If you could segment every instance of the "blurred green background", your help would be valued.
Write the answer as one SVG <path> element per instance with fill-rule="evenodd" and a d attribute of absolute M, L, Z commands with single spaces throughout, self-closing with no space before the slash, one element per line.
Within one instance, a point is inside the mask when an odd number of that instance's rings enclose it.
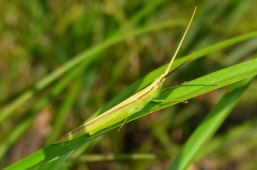
<path fill-rule="evenodd" d="M 134 82 L 151 71 L 167 63 L 172 56 L 192 14 L 194 7 L 198 7 L 194 21 L 179 53 L 179 57 L 230 38 L 251 32 L 256 31 L 257 25 L 256 19 L 257 13 L 256 8 L 257 2 L 253 0 L 236 1 L 228 0 L 167 1 L 169 0 L 129 1 L 118 0 L 114 1 L 41 1 L 37 0 L 23 1 L 14 0 L 10 1 L 0 1 L 0 38 L 0 110 L 10 106 L 14 109 L 0 119 L 0 143 L 2 147 L 0 151 L 0 169 L 50 144 L 62 135 L 81 125 L 87 118 Z M 176 155 L 185 142 L 224 93 L 227 88 L 223 88 L 193 99 L 187 104 L 179 104 L 164 110 L 147 116 L 127 124 L 118 133 L 115 129 L 101 138 L 87 153 L 92 159 L 95 155 L 97 162 L 77 158 L 72 169 L 164 169 L 170 164 L 167 155 Z M 257 84 L 256 79 L 241 98 L 236 107 L 218 131 L 210 143 L 212 147 L 211 151 L 206 150 L 190 168 L 195 169 L 250 169 L 254 167 L 257 151 L 256 138 L 256 127 L 257 100 L 256 96 Z M 215 52 L 184 66 L 174 73 L 165 85 L 167 87 L 177 85 L 251 58 L 256 53 L 257 45 L 257 38 Z M 147 153 L 144 158 L 117 160 L 107 161 L 100 154 L 134 154 L 137 153 Z M 15 107 L 14 101 L 29 90 L 31 96 L 25 102 Z M 91 55 L 69 69 L 65 66 L 73 64 L 75 57 L 80 57 L 88 51 Z M 63 75 L 57 76 L 56 69 L 63 71 L 67 70 Z M 50 80 L 45 80 L 49 75 L 54 77 Z"/>

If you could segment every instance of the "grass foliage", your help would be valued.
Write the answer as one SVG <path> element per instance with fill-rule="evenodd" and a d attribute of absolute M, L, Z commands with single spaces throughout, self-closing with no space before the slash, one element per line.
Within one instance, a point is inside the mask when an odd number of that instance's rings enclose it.
<path fill-rule="evenodd" d="M 255 21 L 256 12 L 253 0 L 239 1 L 216 1 L 212 0 L 195 2 L 159 0 L 139 1 L 16 1 L 6 1 L 3 10 L 1 33 L 2 41 L 0 45 L 1 52 L 0 63 L 1 77 L 0 88 L 1 92 L 0 121 L 1 132 L 0 143 L 0 168 L 15 169 L 149 169 L 155 168 L 176 170 L 189 168 L 228 169 L 252 169 L 256 166 L 252 153 L 257 150 L 256 142 L 256 94 L 257 54 L 257 35 Z M 118 104 L 150 83 L 163 72 L 173 54 L 189 20 L 195 6 L 199 7 L 197 13 L 172 69 L 191 58 L 191 61 L 172 74 L 165 84 L 166 88 L 157 99 L 175 100 L 173 103 L 162 104 L 151 102 L 142 110 L 128 118 L 127 122 L 118 133 L 117 128 L 122 122 L 117 123 L 91 136 L 86 135 L 69 142 L 58 144 L 51 144 L 59 137 Z M 189 101 L 186 104 L 176 101 Z"/>

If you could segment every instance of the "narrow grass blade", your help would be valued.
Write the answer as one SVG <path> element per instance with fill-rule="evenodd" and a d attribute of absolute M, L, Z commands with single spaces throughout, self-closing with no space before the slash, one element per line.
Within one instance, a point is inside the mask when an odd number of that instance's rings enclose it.
<path fill-rule="evenodd" d="M 241 81 L 234 84 L 232 86 L 229 90 L 223 97 L 220 101 L 213 109 L 197 129 L 184 146 L 171 165 L 168 169 L 171 170 L 183 170 L 187 169 L 189 165 L 193 162 L 195 157 L 202 151 L 200 150 L 213 135 L 224 121 L 229 114 L 230 112 L 236 104 L 241 95 L 249 85 L 251 83 L 252 79 L 247 79 L 242 81 Z"/>

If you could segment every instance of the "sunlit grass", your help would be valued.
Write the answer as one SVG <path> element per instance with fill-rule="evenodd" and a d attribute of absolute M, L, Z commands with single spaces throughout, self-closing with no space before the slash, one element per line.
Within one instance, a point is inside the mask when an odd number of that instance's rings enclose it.
<path fill-rule="evenodd" d="M 148 169 L 153 166 L 174 169 L 184 169 L 191 165 L 204 165 L 209 161 L 214 162 L 210 168 L 219 169 L 236 160 L 238 164 L 232 169 L 251 169 L 254 163 L 249 152 L 255 149 L 255 123 L 256 98 L 251 95 L 255 89 L 257 81 L 246 79 L 256 74 L 256 59 L 252 59 L 256 51 L 256 34 L 253 19 L 256 13 L 252 1 L 232 2 L 214 1 L 191 3 L 152 0 L 144 3 L 130 1 L 122 3 L 104 2 L 26 2 L 6 2 L 4 10 L 5 16 L 1 29 L 2 38 L 0 64 L 1 84 L 1 103 L 0 126 L 2 130 L 0 141 L 0 167 L 4 168 L 16 161 L 21 161 L 11 166 L 22 168 L 34 166 L 43 169 L 58 169 L 58 167 L 75 168 L 86 166 L 92 170 L 96 165 L 80 155 L 100 154 L 97 164 L 102 167 L 114 166 L 118 169 Z M 125 125 L 120 132 L 111 129 L 119 125 L 108 128 L 92 137 L 85 136 L 68 143 L 56 145 L 49 145 L 59 137 L 84 123 L 89 117 L 93 117 L 114 106 L 151 82 L 164 71 L 165 65 L 173 54 L 179 40 L 195 6 L 198 6 L 198 11 L 174 66 L 190 58 L 191 62 L 181 68 L 172 75 L 164 87 L 177 86 L 163 92 L 159 97 L 184 101 L 188 99 L 189 104 L 163 105 L 151 103 L 129 120 L 137 119 Z M 151 160 L 143 160 L 139 157 L 132 156 L 139 153 L 143 155 L 152 155 Z M 120 161 L 116 155 L 127 155 L 127 161 Z M 111 153 L 112 157 L 104 157 L 104 153 Z M 243 152 L 245 156 L 240 158 L 236 156 Z M 240 100 L 243 91 L 247 95 Z M 237 134 L 244 134 L 244 140 Z M 250 85 L 252 93 L 247 92 Z M 232 66 L 241 63 L 240 67 Z M 107 165 L 104 161 L 112 161 Z M 230 84 L 230 87 L 220 88 Z M 31 150 L 27 146 L 34 146 Z M 227 154 L 222 154 L 225 149 Z M 130 154 L 133 159 L 129 159 Z"/>

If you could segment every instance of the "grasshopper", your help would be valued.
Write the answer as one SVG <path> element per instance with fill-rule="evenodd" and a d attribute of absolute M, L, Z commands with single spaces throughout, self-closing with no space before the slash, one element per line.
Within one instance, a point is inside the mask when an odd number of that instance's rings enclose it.
<path fill-rule="evenodd" d="M 165 71 L 165 72 L 149 85 L 143 89 L 112 108 L 95 118 L 65 135 L 60 138 L 56 143 L 69 141 L 79 137 L 86 134 L 92 135 L 101 130 L 123 120 L 123 124 L 121 126 L 125 123 L 127 118 L 132 115 L 144 108 L 146 104 L 152 101 L 157 102 L 164 102 L 162 101 L 155 101 L 154 99 L 159 96 L 162 90 L 162 86 L 170 72 L 169 71 L 175 59 L 178 52 L 187 33 L 195 14 L 197 8 L 195 8 L 191 18 L 187 27 L 174 54 Z"/>

